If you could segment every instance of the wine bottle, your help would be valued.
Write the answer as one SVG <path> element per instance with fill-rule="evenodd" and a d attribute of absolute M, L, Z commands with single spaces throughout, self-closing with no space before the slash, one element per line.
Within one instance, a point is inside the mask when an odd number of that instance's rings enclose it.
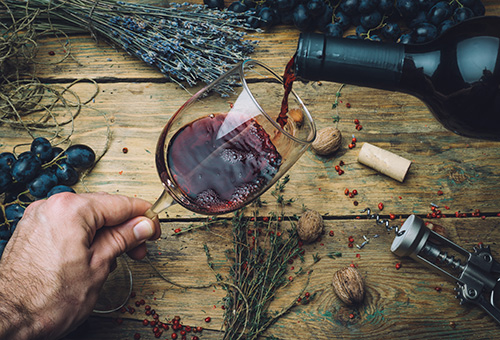
<path fill-rule="evenodd" d="M 406 93 L 414 96 L 422 100 L 440 123 L 453 132 L 463 136 L 500 141 L 500 17 L 484 16 L 467 20 L 451 28 L 433 41 L 419 45 L 410 45 L 341 38 L 335 38 L 313 33 L 301 33 L 294 59 L 294 72 L 299 79 L 332 81 Z"/>

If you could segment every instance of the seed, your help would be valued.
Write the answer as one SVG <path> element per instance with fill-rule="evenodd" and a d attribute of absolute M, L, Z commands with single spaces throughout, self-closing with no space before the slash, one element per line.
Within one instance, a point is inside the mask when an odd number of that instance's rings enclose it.
<path fill-rule="evenodd" d="M 353 201 L 354 206 L 358 206 L 359 202 L 358 204 L 358 201 Z"/>

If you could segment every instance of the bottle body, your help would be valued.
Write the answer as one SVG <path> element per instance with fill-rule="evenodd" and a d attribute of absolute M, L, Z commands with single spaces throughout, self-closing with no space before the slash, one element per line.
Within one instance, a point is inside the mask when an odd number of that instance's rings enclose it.
<path fill-rule="evenodd" d="M 437 39 L 427 44 L 415 45 L 390 44 L 377 42 L 325 37 L 312 34 L 302 34 L 295 57 L 295 73 L 300 78 L 310 80 L 326 80 L 407 93 L 415 96 L 423 101 L 438 120 L 448 129 L 458 134 L 470 137 L 494 140 L 500 140 L 500 17 L 479 17 L 464 22 L 450 29 Z"/>

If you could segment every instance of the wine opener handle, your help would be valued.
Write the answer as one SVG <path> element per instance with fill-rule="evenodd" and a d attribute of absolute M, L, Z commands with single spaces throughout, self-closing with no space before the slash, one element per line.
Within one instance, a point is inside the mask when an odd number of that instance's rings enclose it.
<path fill-rule="evenodd" d="M 391 251 L 399 256 L 408 256 L 420 261 L 432 268 L 437 270 L 456 281 L 458 285 L 457 296 L 461 303 L 470 302 L 479 305 L 500 324 L 500 310 L 495 303 L 496 293 L 500 288 L 500 263 L 493 259 L 489 246 L 479 244 L 472 253 L 457 245 L 446 238 L 426 227 L 424 220 L 412 214 L 405 222 L 396 236 L 391 246 Z M 448 254 L 444 249 L 450 249 L 459 254 L 460 258 Z"/>

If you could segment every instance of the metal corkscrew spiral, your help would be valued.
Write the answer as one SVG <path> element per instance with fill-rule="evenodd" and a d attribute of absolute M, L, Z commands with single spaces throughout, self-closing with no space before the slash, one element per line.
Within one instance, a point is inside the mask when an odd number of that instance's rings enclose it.
<path fill-rule="evenodd" d="M 496 305 L 497 297 L 500 292 L 500 263 L 494 260 L 489 247 L 481 244 L 474 248 L 474 252 L 469 252 L 441 235 L 426 227 L 424 220 L 411 214 L 401 227 L 391 246 L 391 251 L 398 256 L 408 256 L 423 263 L 456 281 L 458 285 L 456 289 L 458 298 L 461 304 L 472 303 L 479 305 L 500 324 L 500 308 Z M 462 258 L 455 258 L 455 255 L 450 255 L 444 249 L 448 249 Z"/>
<path fill-rule="evenodd" d="M 379 214 L 372 214 L 370 208 L 365 208 L 365 209 L 361 211 L 361 213 L 365 213 L 366 212 L 369 219 L 375 219 L 377 224 L 383 224 L 385 227 L 387 231 L 392 231 L 394 230 L 396 236 L 402 236 L 405 232 L 400 230 L 399 226 L 390 226 L 390 220 L 386 219 L 382 219 Z"/>

